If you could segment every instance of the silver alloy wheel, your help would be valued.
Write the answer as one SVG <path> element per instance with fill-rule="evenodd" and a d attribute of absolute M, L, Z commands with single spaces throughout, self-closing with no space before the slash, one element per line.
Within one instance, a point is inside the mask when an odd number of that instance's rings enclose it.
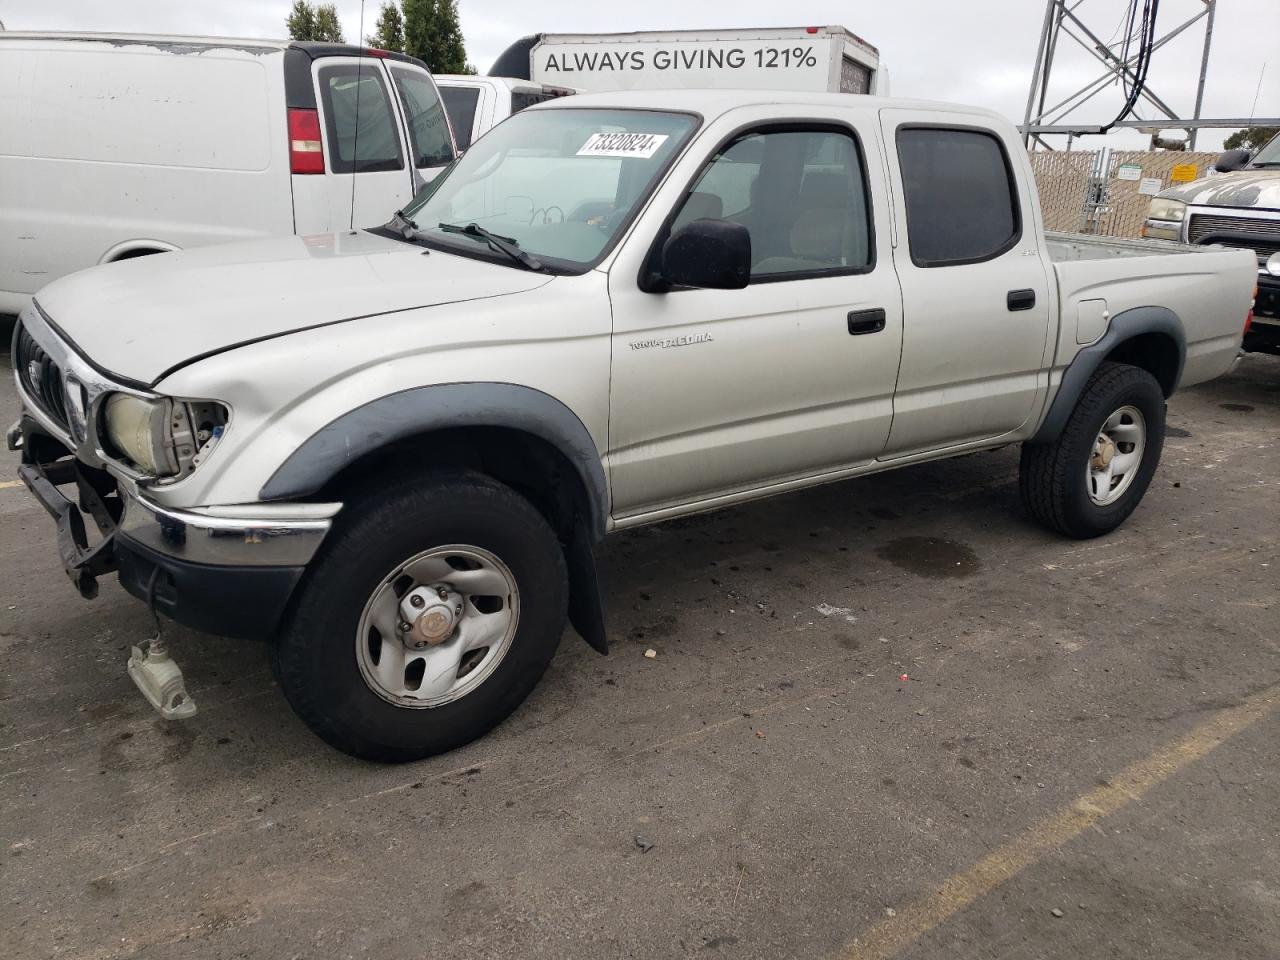
<path fill-rule="evenodd" d="M 1107 418 L 1094 442 L 1085 477 L 1090 500 L 1098 506 L 1109 505 L 1123 496 L 1135 478 L 1142 463 L 1146 440 L 1146 424 L 1142 413 L 1131 404 L 1118 409 Z"/>
<path fill-rule="evenodd" d="M 477 546 L 447 545 L 422 552 L 391 570 L 376 588 L 361 614 L 356 635 L 356 653 L 362 676 L 370 689 L 387 701 L 408 708 L 438 707 L 456 700 L 477 688 L 493 673 L 511 647 L 519 619 L 519 593 L 513 573 L 497 556 Z"/>

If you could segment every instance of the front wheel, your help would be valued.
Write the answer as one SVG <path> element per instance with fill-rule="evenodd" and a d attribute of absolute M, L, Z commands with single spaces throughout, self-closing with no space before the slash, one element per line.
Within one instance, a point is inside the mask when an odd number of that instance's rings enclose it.
<path fill-rule="evenodd" d="M 409 761 L 449 750 L 483 735 L 523 702 L 552 659 L 565 625 L 568 579 L 560 543 L 542 515 L 515 491 L 479 474 L 449 473 L 406 479 L 348 504 L 303 585 L 292 615 L 275 644 L 277 675 L 287 698 L 302 720 L 325 741 L 348 754 L 377 761 Z"/>
<path fill-rule="evenodd" d="M 1146 370 L 1123 364 L 1104 362 L 1092 376 L 1056 442 L 1023 445 L 1020 468 L 1020 488 L 1025 509 L 1040 523 L 1065 535 L 1081 539 L 1100 536 L 1118 527 L 1134 510 L 1143 497 L 1158 464 L 1163 444 L 1165 425 L 1164 395 L 1157 381 Z"/>

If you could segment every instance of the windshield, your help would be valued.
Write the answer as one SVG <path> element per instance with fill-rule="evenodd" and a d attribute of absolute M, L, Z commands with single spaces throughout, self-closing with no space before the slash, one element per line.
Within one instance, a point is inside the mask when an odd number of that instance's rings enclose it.
<path fill-rule="evenodd" d="M 457 227 L 473 223 L 519 245 L 520 249 L 556 268 L 585 271 L 601 258 L 693 130 L 696 120 L 687 115 L 646 111 L 558 108 L 531 110 L 513 116 L 476 141 L 468 151 L 405 209 L 404 215 L 416 224 L 418 237 L 461 252 L 507 259 L 473 234 L 442 230 L 441 224 Z"/>
<path fill-rule="evenodd" d="M 1274 166 L 1280 166 L 1280 134 L 1262 148 L 1250 164 L 1251 167 Z"/>

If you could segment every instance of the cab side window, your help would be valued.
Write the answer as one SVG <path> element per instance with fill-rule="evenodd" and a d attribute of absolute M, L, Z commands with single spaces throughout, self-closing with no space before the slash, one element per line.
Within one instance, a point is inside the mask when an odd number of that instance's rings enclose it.
<path fill-rule="evenodd" d="M 345 64 L 322 67 L 318 73 L 325 119 L 329 167 L 335 173 L 369 172 L 399 170 L 404 167 L 397 121 L 380 70 L 366 66 Z"/>
<path fill-rule="evenodd" d="M 844 128 L 786 129 L 751 131 L 728 144 L 706 165 L 673 221 L 672 232 L 699 218 L 726 219 L 747 226 L 752 242 L 751 283 L 870 271 L 874 264 L 874 245 L 861 149 L 853 133 Z"/>
<path fill-rule="evenodd" d="M 977 263 L 996 258 L 1011 249 L 1021 237 L 1020 213 L 1014 177 L 1002 143 L 991 133 L 963 128 L 900 128 L 896 140 L 904 192 L 910 254 L 915 265 L 925 268 Z"/>

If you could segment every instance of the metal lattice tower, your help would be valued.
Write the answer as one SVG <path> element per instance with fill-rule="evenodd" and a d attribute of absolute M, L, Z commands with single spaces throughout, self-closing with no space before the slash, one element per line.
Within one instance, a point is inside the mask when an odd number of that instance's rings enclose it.
<path fill-rule="evenodd" d="M 1032 140 L 1048 148 L 1043 136 L 1049 134 L 1077 135 L 1101 132 L 1101 123 L 1071 123 L 1065 119 L 1117 81 L 1133 83 L 1137 53 L 1122 59 L 1123 36 L 1107 42 L 1099 36 L 1111 31 L 1115 25 L 1090 24 L 1089 19 L 1098 20 L 1099 12 L 1083 14 L 1079 11 L 1085 0 L 1048 0 L 1023 124 L 1024 142 L 1030 147 Z M 1193 26 L 1203 21 L 1204 39 L 1192 118 L 1183 118 L 1146 83 L 1131 118 L 1123 118 L 1117 127 L 1182 128 L 1188 131 L 1188 149 L 1194 149 L 1197 129 L 1202 126 L 1227 126 L 1227 121 L 1201 122 L 1201 113 L 1217 0 L 1198 0 L 1203 6 L 1194 15 L 1154 40 L 1152 52 L 1158 50 Z M 1103 65 L 1104 72 L 1080 89 L 1051 105 L 1047 104 L 1052 69 L 1060 41 L 1064 36 L 1079 45 Z M 1111 20 L 1123 3 L 1113 3 L 1104 13 Z M 1157 114 L 1148 119 L 1137 118 L 1139 104 L 1144 111 L 1152 110 Z"/>

